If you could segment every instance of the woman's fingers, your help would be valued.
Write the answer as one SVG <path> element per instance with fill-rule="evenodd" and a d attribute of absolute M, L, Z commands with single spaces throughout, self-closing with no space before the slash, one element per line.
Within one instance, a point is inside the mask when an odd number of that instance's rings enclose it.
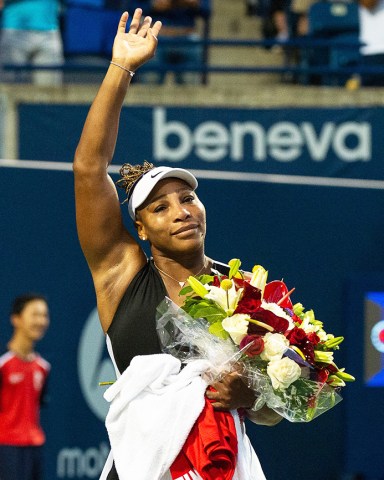
<path fill-rule="evenodd" d="M 134 15 L 133 15 L 129 30 L 129 33 L 134 34 L 136 34 L 138 31 L 140 27 L 140 22 L 142 14 L 142 10 L 140 8 L 136 8 L 138 9 L 135 9 Z"/>
<path fill-rule="evenodd" d="M 151 31 L 152 35 L 157 38 L 161 29 L 162 25 L 163 24 L 159 21 L 156 21 L 154 25 L 152 26 Z"/>
<path fill-rule="evenodd" d="M 161 21 L 156 21 L 151 29 L 152 17 L 148 16 L 145 17 L 141 24 L 142 13 L 142 9 L 138 8 L 135 11 L 130 24 L 129 31 L 130 34 L 136 34 L 139 36 L 144 38 L 148 36 L 149 30 L 151 34 L 150 37 L 154 37 L 153 40 L 157 41 L 157 37 L 161 29 L 162 25 Z M 118 26 L 117 33 L 122 34 L 126 33 L 127 24 L 129 16 L 128 12 L 124 12 L 121 17 Z"/>
<path fill-rule="evenodd" d="M 128 12 L 125 11 L 122 15 L 119 22 L 118 26 L 117 33 L 125 33 L 126 31 L 126 27 L 129 15 Z"/>
<path fill-rule="evenodd" d="M 140 36 L 145 37 L 147 34 L 148 30 L 150 27 L 152 20 L 153 19 L 149 16 L 146 16 L 143 21 L 138 32 L 136 33 Z"/>

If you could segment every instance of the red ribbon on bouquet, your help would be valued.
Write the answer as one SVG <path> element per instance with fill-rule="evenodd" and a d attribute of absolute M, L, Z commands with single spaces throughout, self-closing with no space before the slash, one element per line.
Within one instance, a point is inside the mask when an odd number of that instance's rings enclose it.
<path fill-rule="evenodd" d="M 233 417 L 229 411 L 216 411 L 212 406 L 211 401 L 205 398 L 205 405 L 203 410 L 192 428 L 186 441 L 177 457 L 171 467 L 171 475 L 174 480 L 182 478 L 185 475 L 192 473 L 191 478 L 197 478 L 192 475 L 197 472 L 203 480 L 232 480 L 236 466 L 237 452 L 238 451 L 236 430 Z"/>

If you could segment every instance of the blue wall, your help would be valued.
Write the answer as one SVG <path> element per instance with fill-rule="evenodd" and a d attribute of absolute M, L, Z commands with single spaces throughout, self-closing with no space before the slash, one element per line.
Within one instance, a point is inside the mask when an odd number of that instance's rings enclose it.
<path fill-rule="evenodd" d="M 326 330 L 347 337 L 336 357 L 336 362 L 358 377 L 357 383 L 348 385 L 343 394 L 344 400 L 332 410 L 307 424 L 292 424 L 285 421 L 273 428 L 248 425 L 248 431 L 269 480 L 341 479 L 343 474 L 362 471 L 375 480 L 383 477 L 384 469 L 380 447 L 382 441 L 380 429 L 369 417 L 364 421 L 365 412 L 375 412 L 376 423 L 383 425 L 384 390 L 378 388 L 362 405 L 361 396 L 367 394 L 362 381 L 361 365 L 363 361 L 362 337 L 353 333 L 362 330 L 363 316 L 350 314 L 355 276 L 384 277 L 384 230 L 383 225 L 384 197 L 380 189 L 334 187 L 303 184 L 299 185 L 204 178 L 202 173 L 198 192 L 207 209 L 208 228 L 206 254 L 223 261 L 240 256 L 246 269 L 257 263 L 268 268 L 270 279 L 283 277 L 289 287 L 296 287 L 294 299 L 315 310 L 317 318 L 324 321 Z M 50 391 L 51 403 L 42 416 L 47 435 L 47 480 L 59 478 L 98 478 L 99 469 L 108 450 L 108 440 L 99 412 L 103 410 L 99 381 L 110 379 L 111 374 L 100 330 L 93 326 L 95 299 L 91 278 L 77 241 L 74 216 L 73 177 L 71 172 L 27 169 L 0 168 L 2 191 L 0 201 L 2 269 L 0 294 L 1 342 L 5 342 L 10 332 L 7 322 L 9 301 L 23 290 L 38 290 L 48 294 L 52 320 L 49 332 L 38 348 L 53 365 Z M 29 159 L 71 161 L 86 112 L 83 107 L 42 106 L 38 116 L 37 107 L 21 106 L 20 157 Z M 336 177 L 357 177 L 354 173 L 362 173 L 362 164 L 334 159 Z M 361 439 L 372 438 L 370 462 L 360 461 L 361 441 L 353 442 L 355 436 Z M 137 163 L 148 157 L 130 149 L 128 162 Z M 376 156 L 368 165 L 373 179 L 379 177 Z M 313 163 L 313 175 L 325 175 L 324 167 Z M 79 372 L 86 362 L 90 379 L 84 380 Z M 301 160 L 308 176 L 313 160 L 305 162 L 305 153 Z M 226 165 L 214 164 L 216 171 L 227 170 L 232 160 L 228 159 Z M 321 110 L 323 119 L 334 120 L 334 113 Z M 86 336 L 93 347 L 86 352 L 82 343 Z M 129 147 L 129 139 L 118 146 L 118 153 Z M 203 162 L 197 158 L 191 158 L 191 166 L 195 168 Z M 376 122 L 384 117 L 380 110 L 374 110 Z M 257 172 L 259 164 L 248 164 L 250 172 Z M 275 173 L 294 166 L 282 163 Z M 73 117 L 70 123 L 64 120 L 68 114 Z M 127 226 L 131 222 L 124 211 Z M 278 112 L 267 113 L 272 119 Z M 357 110 L 349 118 L 360 115 Z M 185 111 L 179 115 L 185 121 Z M 332 172 L 331 162 L 326 169 Z M 229 119 L 232 111 L 225 111 Z"/>

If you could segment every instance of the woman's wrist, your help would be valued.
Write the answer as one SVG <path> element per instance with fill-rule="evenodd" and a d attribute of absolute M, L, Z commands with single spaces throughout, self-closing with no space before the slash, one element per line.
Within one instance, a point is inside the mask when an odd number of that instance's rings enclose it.
<path fill-rule="evenodd" d="M 135 75 L 135 71 L 134 71 L 130 68 L 127 67 L 121 63 L 117 62 L 119 61 L 111 60 L 110 63 L 112 65 L 115 67 L 119 68 L 126 72 L 131 78 Z"/>

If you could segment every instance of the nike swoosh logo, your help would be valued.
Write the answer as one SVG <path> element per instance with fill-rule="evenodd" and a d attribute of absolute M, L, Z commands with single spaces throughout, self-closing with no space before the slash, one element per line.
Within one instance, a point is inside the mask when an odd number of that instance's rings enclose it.
<path fill-rule="evenodd" d="M 154 178 L 160 174 L 164 172 L 161 171 L 159 172 L 158 172 L 155 174 L 151 174 L 151 178 Z"/>

